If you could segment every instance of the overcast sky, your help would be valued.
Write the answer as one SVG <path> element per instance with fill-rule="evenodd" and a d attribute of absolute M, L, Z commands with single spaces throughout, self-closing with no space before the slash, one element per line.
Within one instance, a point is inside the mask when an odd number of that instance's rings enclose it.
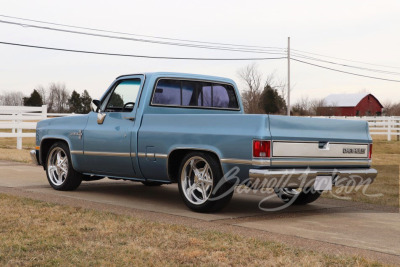
<path fill-rule="evenodd" d="M 206 0 L 198 1 L 97 1 L 0 1 L 0 14 L 5 15 L 79 26 L 139 34 L 205 41 L 286 48 L 287 36 L 291 36 L 291 48 L 335 57 L 396 67 L 390 68 L 348 62 L 325 58 L 346 64 L 400 73 L 400 1 L 348 1 L 210 1 Z M 237 70 L 252 62 L 235 61 L 223 62 L 210 62 L 128 58 L 80 54 L 15 47 L 0 44 L 0 91 L 21 91 L 27 95 L 38 85 L 46 86 L 52 82 L 64 82 L 68 89 L 81 92 L 86 88 L 93 98 L 98 98 L 115 78 L 121 74 L 160 71 L 187 72 L 228 77 L 233 79 L 240 85 Z M 255 54 L 188 48 L 110 39 L 43 30 L 0 23 L 0 41 L 74 49 L 118 53 L 183 57 L 268 57 L 276 55 Z M 400 102 L 400 83 L 376 80 L 353 76 L 292 62 L 291 69 L 292 99 L 296 100 L 303 96 L 321 98 L 333 93 L 357 93 L 363 91 L 372 92 L 383 103 L 389 100 Z M 265 77 L 273 72 L 277 81 L 287 81 L 287 60 L 258 61 L 258 67 Z M 388 75 L 315 62 L 325 66 L 362 74 L 400 80 L 400 74 Z M 1 17 L 0 20 L 18 21 Z"/>

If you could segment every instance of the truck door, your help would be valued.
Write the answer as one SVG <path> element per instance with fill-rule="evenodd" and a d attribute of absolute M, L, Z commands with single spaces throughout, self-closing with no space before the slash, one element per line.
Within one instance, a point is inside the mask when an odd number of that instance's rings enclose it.
<path fill-rule="evenodd" d="M 132 158 L 136 157 L 136 142 L 132 135 L 135 124 L 135 116 L 137 108 L 136 104 L 139 98 L 141 88 L 143 84 L 143 80 L 142 76 L 130 76 L 130 78 L 116 81 L 103 99 L 99 111 L 90 113 L 87 126 L 84 131 L 84 155 L 86 168 L 90 173 L 119 177 L 136 177 L 136 171 L 132 163 Z"/>

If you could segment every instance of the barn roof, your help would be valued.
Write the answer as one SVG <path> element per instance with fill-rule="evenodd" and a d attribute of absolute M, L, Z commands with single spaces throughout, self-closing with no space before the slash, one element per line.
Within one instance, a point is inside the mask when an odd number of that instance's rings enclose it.
<path fill-rule="evenodd" d="M 326 106 L 347 107 L 355 107 L 362 99 L 368 95 L 371 95 L 368 93 L 357 93 L 355 94 L 332 94 L 327 96 L 324 100 Z M 380 102 L 377 99 L 378 103 Z M 376 99 L 374 96 L 373 97 Z"/>

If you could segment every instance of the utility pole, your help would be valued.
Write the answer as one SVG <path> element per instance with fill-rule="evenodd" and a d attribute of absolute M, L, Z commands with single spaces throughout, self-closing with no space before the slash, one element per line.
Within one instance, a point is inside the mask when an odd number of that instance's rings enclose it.
<path fill-rule="evenodd" d="M 287 115 L 290 116 L 290 37 L 288 37 L 287 57 L 288 63 L 288 76 L 287 93 Z"/>

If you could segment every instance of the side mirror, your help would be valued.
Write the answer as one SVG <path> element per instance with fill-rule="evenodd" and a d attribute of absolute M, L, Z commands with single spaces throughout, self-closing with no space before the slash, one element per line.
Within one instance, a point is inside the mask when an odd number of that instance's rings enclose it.
<path fill-rule="evenodd" d="M 92 102 L 92 110 L 96 112 L 98 112 L 100 109 L 101 102 L 98 100 L 94 99 Z"/>

